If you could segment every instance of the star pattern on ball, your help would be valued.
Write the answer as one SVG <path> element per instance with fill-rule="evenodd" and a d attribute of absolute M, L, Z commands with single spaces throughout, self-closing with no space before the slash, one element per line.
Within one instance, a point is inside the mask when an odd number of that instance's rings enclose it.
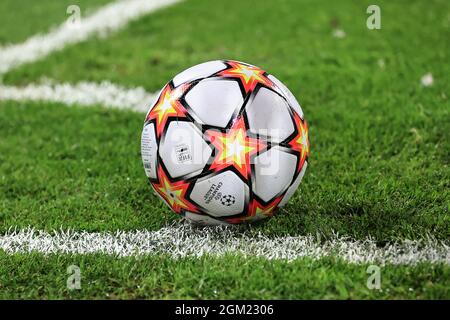
<path fill-rule="evenodd" d="M 234 204 L 236 201 L 235 197 L 232 195 L 228 195 L 230 194 L 222 196 L 221 201 L 222 205 L 226 206 L 230 206 Z"/>
<path fill-rule="evenodd" d="M 227 61 L 227 64 L 231 67 L 218 73 L 217 75 L 224 77 L 239 78 L 244 87 L 246 93 L 253 91 L 258 83 L 263 84 L 268 87 L 273 87 L 273 83 L 270 79 L 265 76 L 265 71 L 257 67 L 248 65 L 234 61 Z"/>
<path fill-rule="evenodd" d="M 293 150 L 297 151 L 300 155 L 300 159 L 297 170 L 300 171 L 302 168 L 306 159 L 309 155 L 310 149 L 309 137 L 308 132 L 308 127 L 306 121 L 301 119 L 299 115 L 295 111 L 294 116 L 294 121 L 298 132 L 296 136 L 289 142 L 289 144 Z"/>
<path fill-rule="evenodd" d="M 179 214 L 184 210 L 199 213 L 199 210 L 190 202 L 186 198 L 186 194 L 189 184 L 182 180 L 181 181 L 171 182 L 165 173 L 161 165 L 158 168 L 158 173 L 159 183 L 152 183 L 153 188 L 157 193 L 163 197 L 172 209 L 174 211 Z"/>
<path fill-rule="evenodd" d="M 269 217 L 271 217 L 274 213 L 278 205 L 282 198 L 283 197 L 280 197 L 276 198 L 267 205 L 264 205 L 257 200 L 255 199 L 252 200 L 249 206 L 249 214 L 248 219 L 255 220 L 263 219 Z"/>
<path fill-rule="evenodd" d="M 216 155 L 210 167 L 210 170 L 219 171 L 228 167 L 232 166 L 237 169 L 244 179 L 248 179 L 250 176 L 250 158 L 267 147 L 266 143 L 259 139 L 250 137 L 247 134 L 247 129 L 245 123 L 244 118 L 240 116 L 235 122 L 231 128 L 226 133 L 215 130 L 207 130 L 205 133 L 206 136 L 214 146 L 216 150 Z"/>
<path fill-rule="evenodd" d="M 239 223 L 246 221 L 250 222 L 251 221 L 255 221 L 264 219 L 273 216 L 276 210 L 278 205 L 282 199 L 282 196 L 280 196 L 271 201 L 269 204 L 265 205 L 261 203 L 255 199 L 251 200 L 248 209 L 248 215 L 244 217 L 226 219 L 226 222 L 234 224 Z"/>
<path fill-rule="evenodd" d="M 157 103 L 153 107 L 149 113 L 147 117 L 146 121 L 149 121 L 155 119 L 156 123 L 156 132 L 158 137 L 160 137 L 165 127 L 167 122 L 170 117 L 186 117 L 187 113 L 186 109 L 182 105 L 179 100 L 186 91 L 190 86 L 189 84 L 185 84 L 178 87 L 174 89 L 168 83 L 164 88 L 159 97 Z"/>

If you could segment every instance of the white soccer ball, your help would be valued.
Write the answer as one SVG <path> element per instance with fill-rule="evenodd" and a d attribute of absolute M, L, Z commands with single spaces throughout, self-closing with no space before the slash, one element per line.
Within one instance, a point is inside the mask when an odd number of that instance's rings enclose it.
<path fill-rule="evenodd" d="M 309 152 L 308 128 L 301 107 L 289 89 L 273 76 L 258 67 L 240 62 L 228 60 L 207 62 L 192 67 L 175 76 L 160 92 L 156 101 L 148 111 L 143 129 L 141 143 L 142 158 L 145 171 L 155 192 L 173 211 L 191 221 L 204 224 L 233 224 L 255 221 L 272 216 L 280 206 L 285 205 L 298 187 L 307 167 Z"/>

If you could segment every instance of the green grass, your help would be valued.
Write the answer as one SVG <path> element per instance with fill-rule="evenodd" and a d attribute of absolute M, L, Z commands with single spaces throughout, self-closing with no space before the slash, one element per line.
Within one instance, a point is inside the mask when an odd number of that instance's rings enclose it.
<path fill-rule="evenodd" d="M 81 18 L 93 11 L 93 9 L 112 1 L 110 0 L 41 0 L 37 1 L 31 0 L 2 0 L 0 3 L 0 45 L 20 42 L 37 33 L 44 33 L 68 19 L 70 15 L 65 12 L 69 5 L 78 5 L 80 8 Z"/>
<path fill-rule="evenodd" d="M 0 136 L 8 138 L 0 140 L 0 212 L 0 230 L 4 231 L 11 226 L 32 226 L 49 230 L 61 227 L 90 230 L 103 230 L 143 228 L 158 229 L 169 220 L 175 218 L 152 193 L 140 163 L 140 131 L 144 115 L 128 112 L 112 111 L 99 108 L 89 109 L 71 108 L 61 105 L 1 103 Z"/>
<path fill-rule="evenodd" d="M 269 235 L 291 235 L 321 234 L 325 238 L 336 232 L 357 239 L 374 238 L 380 243 L 402 239 L 420 239 L 430 235 L 446 242 L 450 237 L 450 160 L 449 45 L 449 1 L 378 1 L 382 15 L 382 30 L 370 31 L 366 27 L 368 1 L 238 1 L 216 2 L 213 8 L 208 1 L 190 0 L 145 17 L 108 39 L 95 39 L 69 47 L 33 64 L 25 65 L 3 76 L 6 84 L 21 85 L 47 78 L 68 82 L 109 80 L 127 86 L 142 86 L 154 92 L 183 68 L 208 60 L 225 58 L 246 61 L 263 67 L 287 84 L 300 101 L 310 126 L 311 156 L 305 179 L 291 201 L 277 216 L 253 227 Z M 11 228 L 32 226 L 49 231 L 59 227 L 93 231 L 148 229 L 156 230 L 178 218 L 150 190 L 140 160 L 140 132 L 143 121 L 143 114 L 97 108 L 67 107 L 61 104 L 0 102 L 0 234 Z M 366 289 L 366 266 L 351 265 L 330 259 L 312 261 L 305 259 L 291 263 L 275 262 L 237 257 L 172 260 L 163 256 L 123 259 L 101 256 L 72 256 L 10 255 L 0 252 L 0 298 L 356 298 L 449 298 L 449 266 L 424 264 L 416 267 L 385 267 L 381 292 Z M 16 30 L 2 20 L 5 3 L 15 3 L 9 0 L 0 4 L 0 41 L 19 41 L 37 30 L 44 30 L 65 18 L 65 3 L 60 14 L 54 2 L 39 5 L 51 11 L 42 22 L 30 18 Z M 73 263 L 81 266 L 86 285 L 78 293 L 65 290 L 66 267 Z M 432 87 L 421 87 L 419 78 L 430 71 L 436 81 Z M 344 39 L 332 38 L 332 28 L 342 28 L 347 33 Z"/>
<path fill-rule="evenodd" d="M 323 259 L 319 261 L 304 259 L 290 263 L 261 259 L 230 256 L 219 259 L 204 257 L 199 259 L 189 258 L 173 260 L 163 256 L 136 258 L 119 258 L 99 255 L 77 256 L 43 256 L 38 254 L 24 255 L 20 254 L 8 255 L 0 252 L 0 298 L 55 299 L 83 299 L 87 298 L 104 299 L 293 299 L 381 299 L 385 298 L 398 299 L 448 299 L 450 292 L 450 269 L 444 265 L 388 266 L 381 268 L 381 290 L 372 290 L 367 288 L 367 265 L 349 265 L 333 259 Z M 81 290 L 68 290 L 66 286 L 68 275 L 66 269 L 71 265 L 79 266 L 81 273 Z"/>
<path fill-rule="evenodd" d="M 202 61 L 226 57 L 250 62 L 266 68 L 287 84 L 301 101 L 311 128 L 311 157 L 307 175 L 301 189 L 280 216 L 262 227 L 266 232 L 279 234 L 318 233 L 328 235 L 334 231 L 357 238 L 373 237 L 380 241 L 408 238 L 415 239 L 431 234 L 440 239 L 448 239 L 450 235 L 450 218 L 448 212 L 450 201 L 450 144 L 448 140 L 450 107 L 447 95 L 449 67 L 448 60 L 448 5 L 446 1 L 434 1 L 430 3 L 382 2 L 382 29 L 373 31 L 366 29 L 365 3 L 347 2 L 285 1 L 275 3 L 246 1 L 217 3 L 212 11 L 206 1 L 190 1 L 173 6 L 133 23 L 123 31 L 99 44 L 97 39 L 68 48 L 32 65 L 27 65 L 5 75 L 5 83 L 22 84 L 48 77 L 61 81 L 100 80 L 108 79 L 129 86 L 141 85 L 152 91 L 157 90 L 176 73 L 188 66 Z M 127 122 L 127 144 L 119 161 L 110 150 L 110 158 L 103 156 L 91 161 L 106 167 L 90 175 L 97 175 L 96 184 L 85 186 L 84 193 L 76 190 L 70 202 L 59 199 L 59 194 L 52 200 L 29 200 L 51 212 L 52 220 L 39 223 L 29 214 L 30 202 L 23 206 L 8 206 L 7 211 L 17 211 L 8 221 L 22 225 L 33 223 L 49 228 L 59 224 L 94 229 L 145 227 L 159 227 L 168 216 L 150 218 L 140 223 L 143 214 L 156 214 L 133 203 L 135 199 L 140 203 L 145 192 L 142 186 L 142 174 L 138 157 L 138 139 L 141 117 L 136 116 L 134 124 Z M 128 218 L 130 210 L 121 218 L 92 223 L 97 215 L 104 217 L 116 200 L 121 213 L 124 206 L 130 206 L 136 220 Z M 58 149 L 60 153 L 71 152 L 77 165 L 71 171 L 77 184 L 84 183 L 77 177 L 86 175 L 86 166 L 79 162 L 84 154 Z M 102 198 L 100 190 L 122 189 L 130 185 L 132 198 L 124 202 L 116 192 L 104 192 L 119 200 Z M 67 147 L 65 140 L 78 141 L 78 124 L 65 126 L 60 148 Z M 99 139 L 119 139 L 118 135 L 100 128 L 101 119 L 89 125 L 92 130 L 99 130 Z M 426 89 L 420 85 L 420 76 L 431 71 L 435 79 L 435 85 Z M 113 187 L 107 171 L 126 161 L 126 173 L 117 171 Z M 47 111 L 38 107 L 29 117 L 35 121 L 47 122 Z M 347 35 L 343 40 L 331 37 L 332 29 L 337 26 L 345 30 Z M 78 122 L 92 121 L 90 111 L 80 111 Z M 63 183 L 59 171 L 53 171 L 51 186 Z M 57 117 L 73 117 L 76 112 L 62 111 Z M 87 220 L 80 213 L 81 207 L 94 216 Z M 93 185 L 99 194 L 95 205 L 89 204 L 95 195 Z M 96 148 L 95 141 L 86 142 L 86 148 Z M 17 175 L 18 184 L 24 184 L 24 175 Z M 60 205 L 68 209 L 55 216 L 53 212 L 60 210 Z M 62 131 L 56 122 L 50 132 Z M 385 67 L 380 69 L 379 60 L 383 60 Z M 123 180 L 129 175 L 132 183 Z M 9 198 L 17 198 L 13 191 Z M 35 134 L 44 129 L 35 128 Z M 29 188 L 41 188 L 32 184 Z"/>
<path fill-rule="evenodd" d="M 392 98 L 400 98 L 406 89 L 407 97 L 418 89 L 420 77 L 427 72 L 433 72 L 436 79 L 436 88 L 432 90 L 440 95 L 448 86 L 448 43 L 449 27 L 448 14 L 450 5 L 444 0 L 435 0 L 427 2 L 413 1 L 378 1 L 382 11 L 382 30 L 370 30 L 366 28 L 367 15 L 365 11 L 370 1 L 343 1 L 285 0 L 264 2 L 253 0 L 238 1 L 234 0 L 216 3 L 213 7 L 206 0 L 190 0 L 167 8 L 137 21 L 118 34 L 101 43 L 96 39 L 66 49 L 30 66 L 24 66 L 6 76 L 5 82 L 14 83 L 25 83 L 45 76 L 63 81 L 91 80 L 96 81 L 107 79 L 130 86 L 143 86 L 150 90 L 157 90 L 178 72 L 194 64 L 208 60 L 224 58 L 247 61 L 265 68 L 279 77 L 297 94 L 306 106 L 328 108 L 335 105 L 352 102 L 354 108 L 381 95 L 387 95 L 387 88 Z M 347 35 L 343 40 L 332 37 L 332 30 L 336 27 L 344 29 Z M 379 59 L 384 59 L 385 68 L 381 70 L 378 64 Z"/>
<path fill-rule="evenodd" d="M 29 225 L 48 230 L 61 227 L 92 231 L 141 228 L 158 229 L 177 217 L 168 210 L 149 188 L 140 159 L 140 132 L 143 118 L 142 114 L 93 108 L 88 109 L 58 105 L 4 102 L 0 104 L 0 136 L 8 138 L 0 140 L 0 230 L 5 231 L 11 226 L 25 227 Z M 307 175 L 299 190 L 289 205 L 274 218 L 256 227 L 270 234 L 296 234 L 321 233 L 328 237 L 333 232 L 363 239 L 370 235 L 380 242 L 405 238 L 416 239 L 431 234 L 442 241 L 449 238 L 449 217 L 444 208 L 449 179 L 443 179 L 449 173 L 440 167 L 440 161 L 429 161 L 427 168 L 402 159 L 411 156 L 408 152 L 392 158 L 378 159 L 378 163 L 371 164 L 371 157 L 364 158 L 365 148 L 344 135 L 334 142 L 336 150 L 341 145 L 353 143 L 357 160 L 343 154 L 332 157 L 333 152 L 318 144 Z M 311 124 L 314 139 L 325 141 L 333 139 L 333 134 L 337 129 L 328 123 L 321 126 L 319 116 L 317 125 Z M 418 153 L 414 156 L 424 161 L 439 154 L 432 144 L 422 159 Z M 360 126 L 345 134 L 355 136 L 367 128 Z M 446 122 L 437 117 L 433 124 L 438 128 Z M 410 146 L 415 147 L 413 137 L 407 131 L 405 140 L 411 139 Z M 423 139 L 436 138 L 430 132 Z M 351 169 L 355 163 L 360 163 L 359 167 Z"/>

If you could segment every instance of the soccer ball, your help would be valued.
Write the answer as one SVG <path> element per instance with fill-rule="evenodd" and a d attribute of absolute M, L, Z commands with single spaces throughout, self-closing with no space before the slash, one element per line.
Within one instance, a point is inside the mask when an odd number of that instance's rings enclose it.
<path fill-rule="evenodd" d="M 298 187 L 307 167 L 309 152 L 308 128 L 301 107 L 289 89 L 276 78 L 259 68 L 249 64 L 231 60 L 221 61 L 217 60 L 196 65 L 178 74 L 161 90 L 146 116 L 141 139 L 141 153 L 145 171 L 156 194 L 176 213 L 193 222 L 204 224 L 235 224 L 254 221 L 273 216 L 278 208 L 285 205 Z"/>

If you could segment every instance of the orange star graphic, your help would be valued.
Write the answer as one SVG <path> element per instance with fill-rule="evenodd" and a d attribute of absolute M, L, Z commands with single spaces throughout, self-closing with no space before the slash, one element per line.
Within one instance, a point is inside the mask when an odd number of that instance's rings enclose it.
<path fill-rule="evenodd" d="M 272 81 L 265 76 L 265 71 L 257 67 L 248 65 L 234 61 L 227 61 L 231 68 L 222 71 L 218 73 L 219 76 L 237 78 L 239 78 L 244 87 L 246 93 L 251 92 L 255 88 L 258 83 L 261 83 L 268 87 L 273 87 Z"/>
<path fill-rule="evenodd" d="M 205 132 L 206 136 L 216 148 L 216 155 L 210 167 L 213 171 L 218 171 L 231 166 L 235 167 L 242 176 L 246 179 L 248 179 L 250 175 L 250 157 L 264 149 L 266 145 L 263 141 L 247 136 L 247 129 L 246 129 L 244 120 L 241 116 L 226 133 L 214 130 L 209 130 Z"/>
<path fill-rule="evenodd" d="M 181 180 L 173 183 L 170 182 L 161 165 L 158 168 L 158 173 L 159 183 L 152 183 L 154 190 L 165 199 L 168 204 L 172 209 L 174 211 L 179 214 L 184 210 L 199 213 L 199 210 L 191 203 L 185 198 L 186 194 L 189 184 Z"/>
<path fill-rule="evenodd" d="M 271 202 L 267 205 L 265 206 L 259 202 L 255 199 L 252 200 L 249 207 L 249 212 L 250 212 L 249 216 L 253 218 L 262 218 L 271 217 L 273 214 L 278 205 L 282 198 L 283 197 L 278 197 Z"/>
<path fill-rule="evenodd" d="M 278 205 L 282 198 L 281 196 L 276 198 L 267 205 L 261 204 L 258 200 L 254 199 L 251 201 L 248 210 L 248 215 L 244 217 L 226 219 L 226 222 L 234 224 L 239 223 L 246 221 L 254 221 L 264 219 L 272 216 L 276 210 Z"/>
<path fill-rule="evenodd" d="M 165 127 L 167 120 L 171 117 L 186 117 L 187 112 L 180 102 L 179 99 L 183 94 L 189 87 L 189 84 L 182 85 L 174 89 L 173 90 L 169 84 L 167 84 L 161 93 L 159 97 L 157 102 L 151 110 L 148 115 L 146 121 L 156 119 L 156 132 L 158 137 L 160 137 Z"/>
<path fill-rule="evenodd" d="M 294 111 L 294 120 L 296 128 L 298 133 L 289 143 L 292 149 L 300 153 L 300 159 L 299 164 L 297 169 L 298 173 L 302 168 L 306 159 L 309 156 L 310 148 L 308 131 L 308 127 L 306 121 L 307 120 L 302 120 L 298 114 Z"/>

